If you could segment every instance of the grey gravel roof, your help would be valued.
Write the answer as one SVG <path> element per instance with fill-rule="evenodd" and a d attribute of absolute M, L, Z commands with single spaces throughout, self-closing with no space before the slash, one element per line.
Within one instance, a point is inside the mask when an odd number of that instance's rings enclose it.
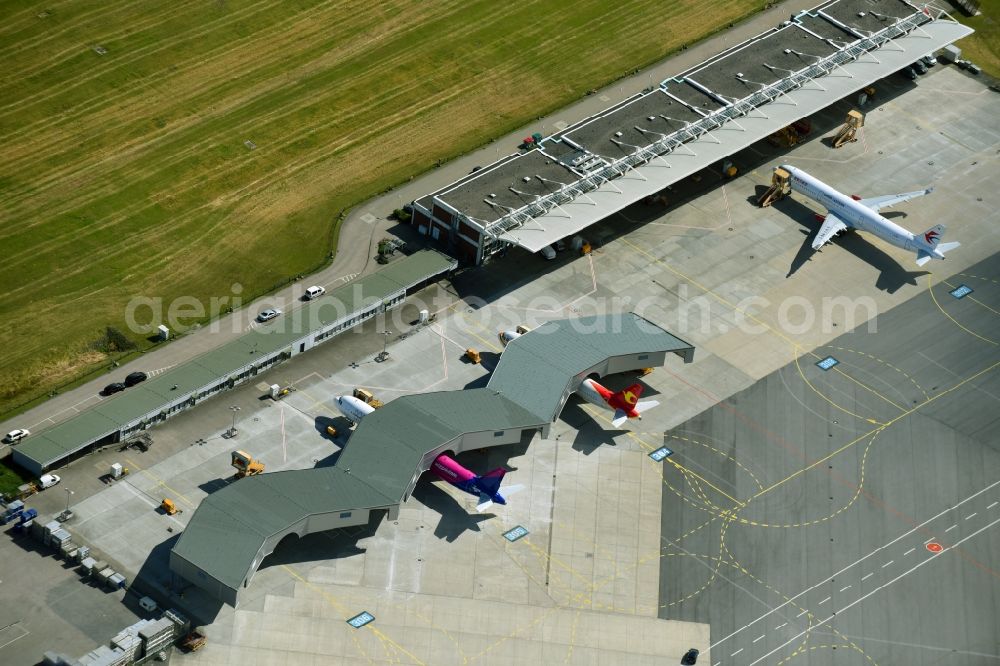
<path fill-rule="evenodd" d="M 632 354 L 684 351 L 693 346 L 634 313 L 617 314 L 568 320 L 550 321 L 527 335 L 519 337 L 508 344 L 488 384 L 488 388 L 495 390 L 537 414 L 548 423 L 557 417 L 570 382 L 574 376 L 610 357 Z"/>

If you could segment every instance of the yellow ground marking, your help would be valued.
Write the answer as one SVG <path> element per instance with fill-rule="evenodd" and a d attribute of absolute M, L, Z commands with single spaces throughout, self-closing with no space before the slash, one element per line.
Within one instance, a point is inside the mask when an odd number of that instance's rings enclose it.
<path fill-rule="evenodd" d="M 157 485 L 162 487 L 171 493 L 171 498 L 176 497 L 185 503 L 190 507 L 194 508 L 198 505 L 187 497 L 164 482 L 163 479 L 149 471 L 140 467 L 137 463 L 126 457 L 125 460 L 130 465 L 130 469 L 134 468 L 155 481 Z"/>
<path fill-rule="evenodd" d="M 567 664 L 571 662 L 575 642 L 578 623 L 581 613 L 578 609 L 574 614 L 573 621 L 572 621 L 568 643 L 567 653 L 563 663 Z"/>
<path fill-rule="evenodd" d="M 659 605 L 659 608 L 666 608 L 671 607 L 689 600 L 700 594 L 710 587 L 714 582 L 718 575 L 719 570 L 723 562 L 722 555 L 725 549 L 725 533 L 733 519 L 725 519 L 721 527 L 720 534 L 719 553 L 717 557 L 715 566 L 712 570 L 711 574 L 701 587 L 694 591 L 680 598 Z"/>
<path fill-rule="evenodd" d="M 826 345 L 820 348 L 837 350 L 857 354 L 868 358 L 888 367 L 893 370 L 901 374 L 905 377 L 923 394 L 926 400 L 929 396 L 919 383 L 910 375 L 901 369 L 890 363 L 880 358 L 869 353 L 853 349 L 830 345 Z"/>
<path fill-rule="evenodd" d="M 661 471 L 660 473 L 664 484 L 680 499 L 694 508 L 711 513 L 714 510 L 719 512 L 719 515 L 723 515 L 728 511 L 710 502 L 709 506 L 703 506 L 695 502 L 690 498 L 672 485 Z M 610 425 L 610 421 L 595 407 L 588 405 L 583 405 L 584 410 L 593 417 Z M 628 432 L 629 437 L 638 442 L 641 448 L 647 451 L 655 450 L 659 446 L 654 446 L 646 442 L 632 433 Z"/>
<path fill-rule="evenodd" d="M 864 477 L 867 457 L 875 440 L 882 431 L 882 429 L 876 430 L 863 453 L 860 465 L 860 473 L 858 485 L 852 498 L 843 506 L 827 516 L 809 521 L 800 523 L 776 524 L 764 523 L 751 520 L 744 518 L 737 518 L 738 522 L 752 526 L 768 528 L 792 528 L 812 526 L 829 520 L 841 514 L 853 505 L 857 500 L 862 492 L 864 483 Z"/>
<path fill-rule="evenodd" d="M 1000 360 L 961 381 L 953 386 L 933 396 L 928 400 L 913 407 L 876 428 L 863 434 L 824 457 L 793 473 L 781 480 L 762 490 L 747 500 L 747 504 L 759 497 L 771 491 L 794 478 L 827 461 L 856 444 L 867 437 L 887 428 L 893 424 L 970 382 L 1000 366 Z"/>
<path fill-rule="evenodd" d="M 547 618 L 558 610 L 566 610 L 562 607 L 557 605 L 552 607 L 546 612 L 541 614 L 536 618 L 527 624 L 515 630 L 508 635 L 503 637 L 491 644 L 475 655 L 470 658 L 474 661 L 477 660 L 508 640 L 514 638 L 519 634 L 532 628 Z"/>
<path fill-rule="evenodd" d="M 962 325 L 949 314 L 944 309 L 937 300 L 932 287 L 932 282 L 929 278 L 927 282 L 929 292 L 932 300 L 936 306 L 941 312 L 946 317 L 962 330 L 977 338 L 995 346 L 998 344 L 996 341 L 989 339 L 974 332 Z"/>
<path fill-rule="evenodd" d="M 791 346 L 797 358 L 799 349 L 803 349 L 801 345 L 770 325 L 732 303 L 692 278 L 674 268 L 665 262 L 625 238 L 621 238 L 620 241 L 657 264 L 663 267 L 678 277 L 693 285 L 732 310 L 738 312 L 766 329 Z M 862 388 L 899 409 L 903 409 L 875 390 L 859 381 L 837 368 L 831 370 L 857 384 Z M 822 358 L 812 350 L 805 352 L 817 359 Z M 809 385 L 811 389 L 818 392 L 810 383 Z M 835 404 L 824 396 L 822 397 Z"/>
<path fill-rule="evenodd" d="M 801 379 L 809 388 L 835 408 L 862 421 L 874 424 L 881 424 L 881 422 L 875 419 L 857 414 L 838 404 L 814 386 L 806 377 L 799 362 L 798 347 L 795 351 L 794 363 L 799 375 Z M 848 376 L 841 372 L 837 373 L 846 377 L 870 391 L 875 392 L 874 390 Z M 881 396 L 887 402 L 903 412 L 906 409 Z M 812 355 L 818 357 L 814 352 Z"/>
<path fill-rule="evenodd" d="M 992 282 L 996 284 L 1000 284 L 1000 281 L 990 278 L 963 273 L 959 273 L 956 275 L 984 281 Z"/>
<path fill-rule="evenodd" d="M 854 650 L 858 652 L 867 659 L 867 661 L 876 666 L 876 662 L 866 653 L 860 647 L 853 643 L 848 643 L 844 644 L 827 644 L 811 646 L 801 645 L 795 652 L 776 663 L 776 666 L 780 666 L 799 656 L 815 650 L 826 649 L 835 650 L 839 648 Z"/>
<path fill-rule="evenodd" d="M 763 486 L 754 473 L 747 467 L 743 465 L 740 461 L 730 454 L 704 442 L 693 438 L 666 433 L 635 433 L 638 435 L 644 435 L 648 434 L 654 436 L 658 435 L 677 440 L 699 445 L 727 458 L 750 476 L 760 490 Z"/>
<path fill-rule="evenodd" d="M 972 296 L 968 295 L 964 297 L 973 302 L 974 302 L 992 312 L 992 313 L 1000 315 L 1000 311 L 993 308 Z M 941 281 L 953 290 L 958 287 L 947 280 L 943 280 Z"/>
<path fill-rule="evenodd" d="M 486 339 L 469 330 L 463 331 L 463 332 L 477 339 L 485 346 L 497 353 L 502 353 L 502 349 Z M 471 319 L 464 313 L 455 311 L 466 322 L 474 325 L 480 329 L 480 330 L 487 331 L 487 329 L 477 322 Z"/>
<path fill-rule="evenodd" d="M 281 565 L 281 568 L 292 577 L 301 582 L 316 593 L 323 598 L 324 601 L 338 612 L 343 614 L 345 621 L 353 614 L 341 603 L 334 597 L 316 585 L 306 579 L 289 565 Z M 354 632 L 350 632 L 349 634 L 356 647 L 362 656 L 366 659 L 370 665 L 375 663 L 361 644 Z M 374 629 L 371 623 L 362 627 L 362 630 L 368 628 Z M 423 664 L 424 663 L 414 658 L 417 663 Z"/>

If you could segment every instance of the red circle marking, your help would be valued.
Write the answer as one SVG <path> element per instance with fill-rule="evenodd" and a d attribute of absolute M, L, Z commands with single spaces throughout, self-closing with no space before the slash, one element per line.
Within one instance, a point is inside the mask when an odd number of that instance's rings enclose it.
<path fill-rule="evenodd" d="M 939 543 L 935 542 L 931 542 L 926 545 L 927 550 L 933 553 L 937 553 L 942 551 L 943 547 Z"/>

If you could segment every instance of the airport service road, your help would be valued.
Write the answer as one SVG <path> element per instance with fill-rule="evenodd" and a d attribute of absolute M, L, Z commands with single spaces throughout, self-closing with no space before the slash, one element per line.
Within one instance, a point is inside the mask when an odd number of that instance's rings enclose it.
<path fill-rule="evenodd" d="M 938 558 L 952 557 L 963 558 L 962 544 L 981 535 L 1000 522 L 1000 481 L 996 481 L 872 551 L 825 579 L 804 590 L 727 636 L 713 642 L 714 665 L 774 663 L 785 653 L 797 654 L 807 647 L 809 635 L 827 626 L 831 621 L 928 565 L 932 566 Z M 1000 660 L 1000 656 L 977 653 L 972 656 L 989 657 Z M 853 641 L 848 640 L 841 648 L 851 651 Z"/>

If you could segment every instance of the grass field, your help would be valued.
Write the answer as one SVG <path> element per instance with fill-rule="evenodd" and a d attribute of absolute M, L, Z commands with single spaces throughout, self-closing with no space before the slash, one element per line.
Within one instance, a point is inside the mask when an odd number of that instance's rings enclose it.
<path fill-rule="evenodd" d="M 763 0 L 714 0 L 709 13 L 701 0 L 658 0 L 495 3 L 489 0 L 391 1 L 315 0 L 87 2 L 58 0 L 45 4 L 5 1 L 0 22 L 0 54 L 5 64 L 0 82 L 0 219 L 0 338 L 1 414 L 109 361 L 88 346 L 109 325 L 124 329 L 124 306 L 133 295 L 208 298 L 227 294 L 234 281 L 244 285 L 244 296 L 259 295 L 291 276 L 320 266 L 332 250 L 331 225 L 338 212 L 447 158 L 473 148 L 630 71 L 760 9 Z"/>
<path fill-rule="evenodd" d="M 964 17 L 960 11 L 951 11 L 951 15 L 962 23 L 975 29 L 976 33 L 956 43 L 963 51 L 963 57 L 970 60 L 980 66 L 986 72 L 996 78 L 1000 78 L 1000 0 L 982 0 L 980 7 L 981 15 L 974 17 Z"/>

